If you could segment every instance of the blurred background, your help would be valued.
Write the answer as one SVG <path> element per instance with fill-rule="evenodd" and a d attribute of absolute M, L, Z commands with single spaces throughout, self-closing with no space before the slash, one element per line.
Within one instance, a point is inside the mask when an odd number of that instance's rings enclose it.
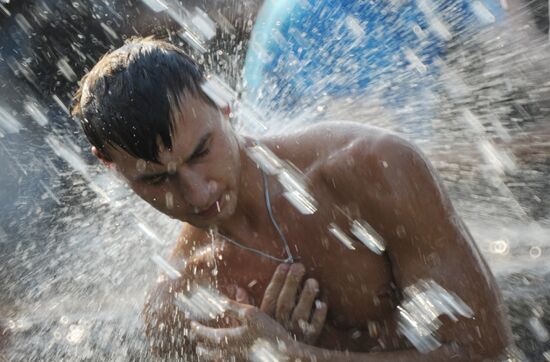
<path fill-rule="evenodd" d="M 547 0 L 444 1 L 440 0 L 329 1 L 297 0 L 264 1 L 256 0 L 179 1 L 159 0 L 0 0 L 0 360 L 111 360 L 150 359 L 140 317 L 146 289 L 157 278 L 158 268 L 151 256 L 168 256 L 181 225 L 149 207 L 129 191 L 122 181 L 96 164 L 77 123 L 67 115 L 78 81 L 105 52 L 121 46 L 128 37 L 154 35 L 182 47 L 211 73 L 217 94 L 234 106 L 234 126 L 244 133 L 283 132 L 324 120 L 351 120 L 390 129 L 417 143 L 439 170 L 455 204 L 496 275 L 507 304 L 517 345 L 531 361 L 550 361 L 550 201 L 546 198 L 550 189 L 550 47 Z"/>

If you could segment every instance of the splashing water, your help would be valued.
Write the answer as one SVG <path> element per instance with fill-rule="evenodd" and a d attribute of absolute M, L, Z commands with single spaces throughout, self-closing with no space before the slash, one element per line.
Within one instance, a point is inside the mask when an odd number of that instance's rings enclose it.
<path fill-rule="evenodd" d="M 448 316 L 452 322 L 458 321 L 457 316 L 462 316 L 471 319 L 474 315 L 472 310 L 457 296 L 453 293 L 450 293 L 432 280 L 426 281 L 421 280 L 414 285 L 405 288 L 404 293 L 405 297 L 398 309 L 399 313 L 398 327 L 400 332 L 422 353 L 426 353 L 439 348 L 441 344 L 436 335 L 437 331 L 442 324 L 438 318 L 442 315 Z"/>
<path fill-rule="evenodd" d="M 257 339 L 254 343 L 251 348 L 249 354 L 249 359 L 254 362 L 271 362 L 284 361 L 288 361 L 291 359 L 280 352 L 279 348 L 275 347 L 271 343 L 267 341 L 262 339 Z"/>
<path fill-rule="evenodd" d="M 222 315 L 228 309 L 227 302 L 227 298 L 220 294 L 215 290 L 200 287 L 198 287 L 191 292 L 189 296 L 182 293 L 177 293 L 175 300 L 176 304 L 187 317 L 197 321 L 210 320 Z"/>
<path fill-rule="evenodd" d="M 366 28 L 358 13 L 344 16 L 337 30 L 323 44 L 341 43 L 340 48 L 315 47 L 308 35 L 276 27 L 269 31 L 282 49 L 297 43 L 304 53 L 292 53 L 283 64 L 290 74 L 284 80 L 296 90 L 311 89 L 311 103 L 298 104 L 291 117 L 272 113 L 273 108 L 283 109 L 276 100 L 266 106 L 239 96 L 247 85 L 239 82 L 247 50 L 251 48 L 265 65 L 278 57 L 257 38 L 247 43 L 259 3 L 226 1 L 217 10 L 182 6 L 178 1 L 151 0 L 113 3 L 89 0 L 61 2 L 47 1 L 1 2 L 0 96 L 0 250 L 0 281 L 0 350 L 11 360 L 79 360 L 146 359 L 150 357 L 140 317 L 146 288 L 156 278 L 158 267 L 174 279 L 180 273 L 165 260 L 181 226 L 143 203 L 119 180 L 89 161 L 86 144 L 74 122 L 67 118 L 74 82 L 104 54 L 131 35 L 156 33 L 183 47 L 213 74 L 204 89 L 221 105 L 232 105 L 235 126 L 252 133 L 280 132 L 321 120 L 355 120 L 397 131 L 417 143 L 438 169 L 458 211 L 462 215 L 498 279 L 511 314 L 511 320 L 520 348 L 534 360 L 550 360 L 549 327 L 550 323 L 549 218 L 550 131 L 546 120 L 550 109 L 550 72 L 547 67 L 550 51 L 546 27 L 541 33 L 532 18 L 544 13 L 544 1 L 501 2 L 509 15 L 502 23 L 484 1 L 472 1 L 473 14 L 482 24 L 493 24 L 473 33 L 453 25 L 454 12 L 439 13 L 436 1 L 416 1 L 425 23 L 396 23 L 393 28 L 399 32 L 405 28 L 421 42 L 434 37 L 445 42 L 444 51 L 431 62 L 414 41 L 399 47 L 399 60 L 372 70 L 373 74 L 392 74 L 395 80 L 430 79 L 431 85 L 423 89 L 411 87 L 418 95 L 401 104 L 395 82 L 371 84 L 369 90 L 339 97 L 321 88 L 329 82 L 343 88 L 360 89 L 356 76 L 361 69 L 351 50 L 365 45 L 378 29 Z M 439 344 L 432 334 L 438 322 L 430 317 L 441 314 L 469 316 L 467 307 L 432 284 L 411 294 L 402 302 L 403 330 L 419 349 L 429 350 Z M 314 212 L 318 206 L 298 170 L 258 148 L 249 154 L 267 173 L 279 175 L 290 202 L 305 214 Z M 326 225 L 337 238 L 350 247 L 360 246 L 351 235 L 378 254 L 384 252 L 383 240 L 360 219 L 345 227 Z M 341 72 L 324 77 L 318 84 L 294 83 L 308 64 L 311 48 Z M 207 317 L 222 311 L 217 297 L 200 293 L 179 298 L 185 307 Z M 275 347 L 258 340 L 251 351 L 254 360 L 282 360 Z M 275 83 L 267 82 L 258 96 L 285 95 Z M 316 11 L 314 1 L 300 1 L 305 10 Z M 428 305 L 420 296 L 431 295 L 432 311 L 421 309 Z M 392 102 L 385 99 L 389 90 L 396 91 Z"/>
<path fill-rule="evenodd" d="M 299 212 L 305 215 L 309 215 L 314 214 L 317 210 L 317 202 L 308 189 L 304 174 L 287 162 L 280 159 L 267 148 L 262 145 L 257 145 L 247 149 L 248 156 L 265 172 L 276 176 L 279 182 L 283 187 L 285 191 L 283 195 Z"/>

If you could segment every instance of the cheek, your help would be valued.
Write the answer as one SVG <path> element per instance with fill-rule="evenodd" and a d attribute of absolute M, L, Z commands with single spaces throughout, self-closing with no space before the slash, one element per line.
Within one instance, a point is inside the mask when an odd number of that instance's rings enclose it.
<path fill-rule="evenodd" d="M 136 184 L 130 184 L 130 186 L 135 193 L 143 199 L 148 202 L 153 203 L 158 202 L 158 195 L 162 193 L 160 188 L 155 188 L 148 185 Z"/>
<path fill-rule="evenodd" d="M 137 194 L 140 196 L 145 196 L 147 193 L 146 188 L 140 184 L 137 184 L 130 182 L 129 185 L 132 190 Z"/>
<path fill-rule="evenodd" d="M 239 167 L 239 155 L 238 146 L 236 149 L 230 141 L 224 145 L 225 146 L 221 151 L 220 159 L 222 163 L 221 168 L 226 172 L 233 173 L 235 168 Z"/>
<path fill-rule="evenodd" d="M 157 209 L 165 213 L 169 213 L 170 210 L 180 208 L 183 203 L 179 198 L 179 194 L 175 194 L 173 190 L 169 185 L 161 186 L 150 186 L 147 185 L 143 186 L 134 186 L 133 188 L 134 192 L 144 200 Z"/>

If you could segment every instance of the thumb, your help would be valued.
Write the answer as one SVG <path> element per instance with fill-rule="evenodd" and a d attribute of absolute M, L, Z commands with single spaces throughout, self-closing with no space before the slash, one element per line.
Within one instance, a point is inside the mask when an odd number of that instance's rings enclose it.
<path fill-rule="evenodd" d="M 257 313 L 259 310 L 258 308 L 248 304 L 242 303 L 237 302 L 227 298 L 227 308 L 225 312 L 232 316 L 233 316 L 240 320 L 241 322 L 246 324 L 251 321 L 257 318 Z"/>
<path fill-rule="evenodd" d="M 244 288 L 238 287 L 236 293 L 235 299 L 238 303 L 247 304 L 251 304 L 250 296 Z"/>

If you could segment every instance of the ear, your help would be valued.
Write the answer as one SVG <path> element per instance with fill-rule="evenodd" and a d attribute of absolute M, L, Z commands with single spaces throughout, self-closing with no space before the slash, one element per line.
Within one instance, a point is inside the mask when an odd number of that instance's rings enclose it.
<path fill-rule="evenodd" d="M 220 109 L 225 118 L 229 118 L 231 113 L 231 107 L 228 103 L 227 105 L 220 107 Z"/>
<path fill-rule="evenodd" d="M 100 161 L 102 163 L 108 168 L 111 169 L 113 166 L 113 162 L 108 159 L 103 153 L 94 146 L 92 146 L 91 149 L 92 154 L 97 157 Z"/>

